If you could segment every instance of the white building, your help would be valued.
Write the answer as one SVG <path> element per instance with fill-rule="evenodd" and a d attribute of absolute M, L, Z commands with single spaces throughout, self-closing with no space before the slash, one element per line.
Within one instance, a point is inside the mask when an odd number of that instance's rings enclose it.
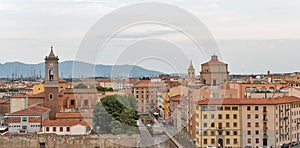
<path fill-rule="evenodd" d="M 41 127 L 41 123 L 45 120 L 49 119 L 49 115 L 50 109 L 44 107 L 38 106 L 30 106 L 30 107 L 11 113 L 5 115 L 6 120 L 7 118 L 8 126 L 8 132 L 10 133 L 17 134 L 15 133 L 21 134 L 25 134 L 30 133 L 39 132 Z"/>
<path fill-rule="evenodd" d="M 90 129 L 89 125 L 85 121 L 73 120 L 45 120 L 42 125 L 42 133 L 46 133 L 44 134 L 50 133 L 54 133 L 58 135 L 86 135 L 90 133 Z"/>

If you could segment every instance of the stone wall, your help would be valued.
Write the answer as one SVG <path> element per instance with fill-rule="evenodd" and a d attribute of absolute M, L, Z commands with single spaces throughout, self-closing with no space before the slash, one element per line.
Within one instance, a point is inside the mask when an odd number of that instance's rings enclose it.
<path fill-rule="evenodd" d="M 53 134 L 34 134 L 32 135 L 10 135 L 0 136 L 0 141 L 1 147 L 12 148 L 39 148 L 41 144 L 42 145 L 45 144 L 46 148 L 55 148 L 55 147 L 59 148 L 63 147 L 82 148 L 98 148 L 115 147 L 122 148 L 135 147 L 137 146 L 139 137 L 136 135 L 131 136 L 123 135 L 97 135 L 75 136 L 61 136 Z"/>

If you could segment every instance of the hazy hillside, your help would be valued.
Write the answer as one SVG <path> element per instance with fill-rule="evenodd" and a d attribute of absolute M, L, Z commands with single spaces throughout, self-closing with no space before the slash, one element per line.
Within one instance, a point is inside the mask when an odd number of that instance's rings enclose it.
<path fill-rule="evenodd" d="M 95 65 L 83 62 L 73 61 L 65 61 L 60 63 L 59 71 L 60 77 L 68 78 L 71 77 L 127 77 L 139 77 L 143 77 L 155 76 L 161 74 L 161 72 L 146 69 L 138 66 L 126 65 L 117 65 L 113 66 L 109 65 Z M 3 78 L 12 77 L 12 73 L 17 73 L 18 76 L 21 77 L 21 73 L 23 77 L 27 77 L 32 76 L 34 75 L 34 71 L 37 76 L 41 74 L 43 78 L 44 76 L 44 63 L 34 64 L 26 64 L 19 62 L 8 62 L 10 63 L 0 64 L 0 77 Z"/>

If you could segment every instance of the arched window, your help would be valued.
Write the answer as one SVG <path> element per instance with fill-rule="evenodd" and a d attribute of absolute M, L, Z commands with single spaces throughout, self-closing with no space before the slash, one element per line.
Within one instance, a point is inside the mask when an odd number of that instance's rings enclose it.
<path fill-rule="evenodd" d="M 54 95 L 55 94 L 51 93 L 49 95 L 49 100 L 53 100 L 54 99 Z"/>
<path fill-rule="evenodd" d="M 50 69 L 49 72 L 49 80 L 53 80 L 54 78 L 54 73 L 52 69 Z"/>

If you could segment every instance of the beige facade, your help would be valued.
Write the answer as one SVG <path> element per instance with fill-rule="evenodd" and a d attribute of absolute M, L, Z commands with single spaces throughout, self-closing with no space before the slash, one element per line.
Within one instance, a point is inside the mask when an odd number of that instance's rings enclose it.
<path fill-rule="evenodd" d="M 205 148 L 208 146 L 221 146 L 225 147 L 230 146 L 234 148 L 240 148 L 242 144 L 241 141 L 241 127 L 242 129 L 241 122 L 241 107 L 238 105 L 228 105 L 224 106 L 212 105 L 201 105 L 197 106 L 196 115 L 196 142 L 197 146 L 201 148 Z"/>
<path fill-rule="evenodd" d="M 217 56 L 215 55 L 214 54 L 211 58 L 211 60 L 205 63 L 201 64 L 201 68 L 200 77 L 201 83 L 208 85 L 216 86 L 216 85 L 228 82 L 229 81 L 229 77 L 228 64 L 226 64 L 222 62 L 219 61 Z"/>
<path fill-rule="evenodd" d="M 280 97 L 278 98 L 266 99 L 262 98 L 250 99 L 208 99 L 199 101 L 196 112 L 196 122 L 197 126 L 196 131 L 197 132 L 196 141 L 198 147 L 214 146 L 223 145 L 221 146 L 243 147 L 248 146 L 252 147 L 271 146 L 275 148 L 280 147 L 280 145 L 299 141 L 300 135 L 299 127 L 300 125 L 300 98 L 294 97 Z M 218 131 L 226 131 L 221 133 Z"/>

